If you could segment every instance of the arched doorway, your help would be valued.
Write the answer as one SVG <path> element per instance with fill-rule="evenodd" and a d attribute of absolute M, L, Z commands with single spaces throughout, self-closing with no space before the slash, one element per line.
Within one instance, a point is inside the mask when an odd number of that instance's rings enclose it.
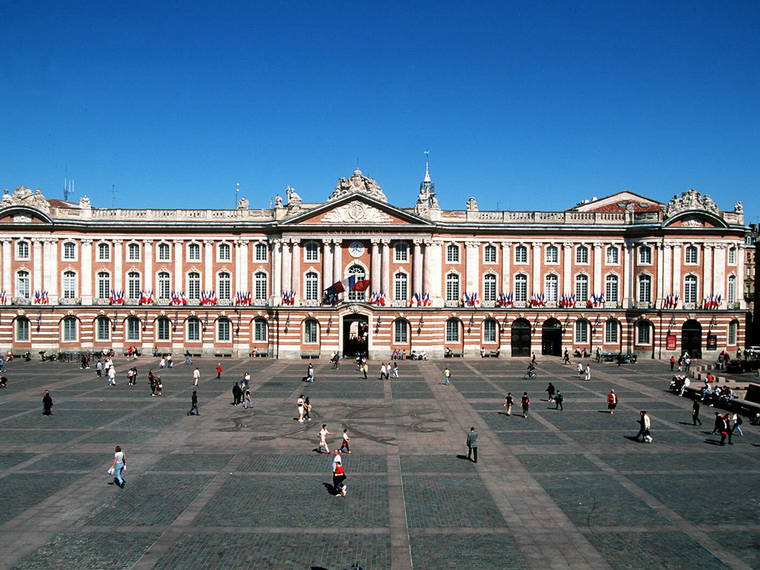
<path fill-rule="evenodd" d="M 530 356 L 531 352 L 531 325 L 525 318 L 520 318 L 515 320 L 511 327 L 511 356 Z"/>
<path fill-rule="evenodd" d="M 368 351 L 368 342 L 369 334 L 368 317 L 360 314 L 353 314 L 343 317 L 343 349 L 342 351 L 344 356 L 354 357 L 360 354 L 366 355 Z"/>
<path fill-rule="evenodd" d="M 542 330 L 542 355 L 548 355 L 561 356 L 562 352 L 562 325 L 556 318 L 550 318 L 543 323 Z"/>
<path fill-rule="evenodd" d="M 690 319 L 685 322 L 682 329 L 682 351 L 688 352 L 689 356 L 692 358 L 702 358 L 702 348 L 701 340 L 702 328 L 700 323 L 694 319 Z"/>

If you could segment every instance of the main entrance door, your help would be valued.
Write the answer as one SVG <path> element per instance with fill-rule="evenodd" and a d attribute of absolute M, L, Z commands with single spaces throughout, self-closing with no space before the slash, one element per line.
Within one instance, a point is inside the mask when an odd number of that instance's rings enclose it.
<path fill-rule="evenodd" d="M 343 356 L 354 357 L 358 355 L 366 355 L 368 351 L 368 337 L 369 333 L 368 318 L 366 315 L 352 314 L 344 317 L 343 322 Z"/>
<path fill-rule="evenodd" d="M 561 356 L 562 352 L 562 325 L 557 319 L 551 318 L 544 322 L 542 329 L 542 355 L 550 355 Z"/>
<path fill-rule="evenodd" d="M 511 329 L 511 356 L 530 356 L 531 352 L 531 324 L 525 319 L 520 318 L 513 323 Z"/>
<path fill-rule="evenodd" d="M 701 325 L 697 320 L 690 319 L 685 322 L 682 329 L 682 351 L 686 351 L 691 358 L 702 358 L 701 339 Z"/>

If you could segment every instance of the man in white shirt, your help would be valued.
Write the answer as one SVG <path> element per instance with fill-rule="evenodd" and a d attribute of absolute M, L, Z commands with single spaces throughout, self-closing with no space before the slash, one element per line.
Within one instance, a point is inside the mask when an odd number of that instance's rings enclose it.
<path fill-rule="evenodd" d="M 193 372 L 194 386 L 198 386 L 200 375 L 199 369 L 196 367 Z"/>

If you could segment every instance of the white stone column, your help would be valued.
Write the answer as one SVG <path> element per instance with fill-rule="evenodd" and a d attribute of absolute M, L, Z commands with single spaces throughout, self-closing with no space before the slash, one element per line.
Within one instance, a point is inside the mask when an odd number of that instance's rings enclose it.
<path fill-rule="evenodd" d="M 92 239 L 83 239 L 80 243 L 80 261 L 81 273 L 80 277 L 81 297 L 81 301 L 83 305 L 88 305 L 92 303 L 93 291 Z"/>
<path fill-rule="evenodd" d="M 173 291 L 180 292 L 185 290 L 183 270 L 183 263 L 184 259 L 183 254 L 183 244 L 182 240 L 174 240 L 174 260 Z"/>
<path fill-rule="evenodd" d="M 673 258 L 673 246 L 670 244 L 665 244 L 663 255 L 663 270 L 662 268 L 663 275 L 663 292 L 661 296 L 663 298 L 667 295 L 673 294 L 673 276 L 672 272 Z"/>
<path fill-rule="evenodd" d="M 623 261 L 624 265 L 623 270 L 623 306 L 626 308 L 631 307 L 633 298 L 632 297 L 632 290 L 633 272 L 632 261 L 633 263 L 632 247 L 630 243 L 625 243 L 623 247 Z"/>
<path fill-rule="evenodd" d="M 12 251 L 11 242 L 11 238 L 2 238 L 2 275 L 0 275 L 0 279 L 2 279 L 2 287 L 6 292 L 8 298 L 14 297 L 16 293 L 14 279 L 11 273 Z"/>
<path fill-rule="evenodd" d="M 466 287 L 465 291 L 470 294 L 474 292 L 479 292 L 479 242 L 465 242 L 466 252 Z M 480 299 L 480 294 L 478 296 Z"/>
<path fill-rule="evenodd" d="M 531 294 L 539 294 L 543 292 L 543 288 L 541 284 L 541 245 L 536 243 L 532 244 L 532 287 Z"/>
<path fill-rule="evenodd" d="M 337 239 L 334 243 L 333 268 L 333 281 L 336 282 L 344 278 L 343 273 L 342 250 L 342 240 Z"/>
<path fill-rule="evenodd" d="M 433 272 L 433 269 L 431 265 L 431 255 L 433 242 L 430 240 L 425 240 L 424 243 L 425 248 L 423 256 L 423 292 L 426 292 L 430 296 L 432 302 L 432 295 L 431 290 L 433 286 L 433 281 L 436 277 Z M 438 280 L 441 277 L 439 271 Z"/>
<path fill-rule="evenodd" d="M 664 288 L 664 248 L 662 243 L 657 244 L 655 249 L 657 257 L 657 273 L 655 281 L 656 290 L 652 297 L 656 303 L 656 307 L 662 307 L 662 303 L 665 293 L 663 292 Z M 637 299 L 638 299 L 638 293 L 634 292 Z"/>
<path fill-rule="evenodd" d="M 745 247 L 741 245 L 737 245 L 736 249 L 737 261 L 736 286 L 736 301 L 739 305 L 739 308 L 745 308 L 744 294 L 745 280 Z"/>
<path fill-rule="evenodd" d="M 204 272 L 203 281 L 205 290 L 214 290 L 215 288 L 214 284 L 213 265 L 214 257 L 213 244 L 213 240 L 204 240 Z"/>
<path fill-rule="evenodd" d="M 123 269 L 123 240 L 114 240 L 113 243 L 114 267 L 114 273 L 112 281 L 113 289 L 117 291 L 124 289 L 123 282 L 124 282 Z"/>
<path fill-rule="evenodd" d="M 559 296 L 567 294 L 572 295 L 574 291 L 574 288 L 572 280 L 572 244 L 562 244 L 562 261 L 563 265 L 561 291 Z"/>
<path fill-rule="evenodd" d="M 601 244 L 594 244 L 592 249 L 593 261 L 593 289 L 592 293 L 596 295 L 603 294 L 604 292 L 603 286 L 602 265 L 602 248 Z"/>
<path fill-rule="evenodd" d="M 43 241 L 37 238 L 32 240 L 32 261 L 33 265 L 32 282 L 32 296 L 35 291 L 43 289 L 43 266 L 42 247 Z"/>
<path fill-rule="evenodd" d="M 153 290 L 153 258 L 154 260 L 153 251 L 153 240 L 149 239 L 143 241 L 144 263 L 143 288 L 148 291 Z M 157 298 L 157 292 L 154 291 L 154 298 Z"/>
<path fill-rule="evenodd" d="M 237 249 L 236 254 L 236 276 L 235 280 L 236 286 L 236 292 L 245 292 L 249 291 L 249 255 L 248 240 L 242 239 L 236 242 Z"/>
<path fill-rule="evenodd" d="M 44 255 L 44 289 L 48 292 L 50 304 L 57 304 L 58 300 L 58 285 L 60 277 L 59 274 L 57 249 L 58 245 L 57 240 L 54 238 L 45 240 L 43 245 Z"/>
<path fill-rule="evenodd" d="M 281 301 L 282 289 L 281 290 L 282 267 L 282 240 L 276 239 L 271 241 L 272 247 L 271 254 L 272 266 L 272 270 L 271 274 L 272 282 L 271 286 L 272 302 L 278 305 Z"/>
<path fill-rule="evenodd" d="M 381 242 L 381 263 L 382 267 L 381 274 L 381 285 L 382 291 L 386 296 L 387 300 L 391 300 L 390 281 L 391 272 L 390 257 L 390 239 L 383 239 Z"/>
<path fill-rule="evenodd" d="M 371 241 L 371 265 L 370 270 L 371 292 L 379 292 L 381 287 L 381 274 L 382 270 L 381 265 L 382 261 L 380 251 L 380 238 L 373 238 Z"/>
<path fill-rule="evenodd" d="M 717 279 L 715 284 L 713 284 L 713 273 L 716 266 L 714 264 L 714 246 L 710 244 L 705 244 L 703 248 L 703 257 L 702 261 L 703 271 L 703 275 L 702 279 L 703 283 L 703 296 L 706 297 L 706 296 L 714 293 L 717 295 L 714 291 L 717 285 Z"/>
<path fill-rule="evenodd" d="M 672 281 L 673 294 L 681 296 L 681 285 L 682 281 L 681 272 L 682 247 L 680 243 L 673 246 Z M 683 302 L 683 298 L 681 298 L 681 302 Z"/>
<path fill-rule="evenodd" d="M 413 274 L 412 278 L 413 288 L 412 294 L 417 293 L 422 294 L 423 284 L 423 264 L 422 241 L 421 239 L 416 239 L 412 241 L 414 246 L 413 261 Z"/>
<path fill-rule="evenodd" d="M 333 278 L 333 263 L 332 240 L 323 240 L 322 245 L 323 258 L 322 281 L 322 292 L 336 281 Z"/>
<path fill-rule="evenodd" d="M 726 248 L 724 244 L 719 244 L 715 246 L 715 253 L 713 262 L 714 270 L 714 277 L 713 290 L 709 291 L 705 288 L 702 289 L 702 299 L 711 293 L 721 296 L 725 308 L 726 298 L 726 269 L 727 261 Z M 741 294 L 741 283 L 737 281 L 736 297 L 739 298 Z"/>
<path fill-rule="evenodd" d="M 301 282 L 302 278 L 301 271 L 301 254 L 300 243 L 298 239 L 293 239 L 291 247 L 291 264 L 292 268 L 291 283 L 291 290 L 293 291 L 296 298 L 300 298 Z"/>
<path fill-rule="evenodd" d="M 501 293 L 507 295 L 512 292 L 511 279 L 511 244 L 506 242 L 501 242 L 501 249 L 502 272 L 501 277 Z"/>

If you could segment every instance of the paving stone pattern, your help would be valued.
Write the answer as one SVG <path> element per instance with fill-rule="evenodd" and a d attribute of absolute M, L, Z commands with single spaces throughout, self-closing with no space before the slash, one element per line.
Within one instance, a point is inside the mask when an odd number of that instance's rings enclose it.
<path fill-rule="evenodd" d="M 745 435 L 722 447 L 711 433 L 712 410 L 703 406 L 703 427 L 691 426 L 689 401 L 665 392 L 670 374 L 668 364 L 643 360 L 635 366 L 592 365 L 593 381 L 585 382 L 556 358 L 539 358 L 538 379 L 524 380 L 527 359 L 400 362 L 401 379 L 378 380 L 376 362 L 365 381 L 348 360 L 336 371 L 324 361 L 314 361 L 317 382 L 303 383 L 307 362 L 225 359 L 223 379 L 215 379 L 215 361 L 197 359 L 202 375 L 200 386 L 192 387 L 192 368 L 182 365 L 159 371 L 156 360 L 117 361 L 117 387 L 74 364 L 14 361 L 9 366 L 9 386 L 0 393 L 0 568 L 329 568 L 416 568 L 760 568 L 760 452 L 760 430 L 744 422 Z M 348 495 L 336 498 L 331 488 L 331 456 L 316 452 L 319 424 L 329 423 L 331 450 L 338 446 L 343 428 L 350 430 L 352 455 L 344 455 Z M 253 371 L 253 410 L 232 406 L 231 387 L 247 369 Z M 117 443 L 127 453 L 126 489 L 108 484 L 107 470 Z M 655 444 L 633 442 L 640 408 L 651 412 Z M 501 403 L 509 390 L 517 401 L 526 390 L 534 403 L 526 420 L 518 406 L 507 417 Z M 294 420 L 296 398 L 303 392 L 314 405 L 313 421 L 300 424 Z M 479 463 L 467 461 L 465 439 L 471 425 L 479 431 Z M 145 378 L 149 368 L 162 375 L 165 395 L 152 398 Z M 544 392 L 549 380 L 565 394 L 565 411 L 555 410 Z M 49 388 L 55 403 L 52 417 L 41 416 L 41 391 Z M 621 396 L 616 415 L 607 414 L 605 397 L 611 387 Z M 192 390 L 198 390 L 201 416 L 187 417 Z M 133 364 L 139 369 L 138 386 L 128 387 L 124 373 Z M 449 365 L 453 384 L 442 386 L 442 371 Z"/>

